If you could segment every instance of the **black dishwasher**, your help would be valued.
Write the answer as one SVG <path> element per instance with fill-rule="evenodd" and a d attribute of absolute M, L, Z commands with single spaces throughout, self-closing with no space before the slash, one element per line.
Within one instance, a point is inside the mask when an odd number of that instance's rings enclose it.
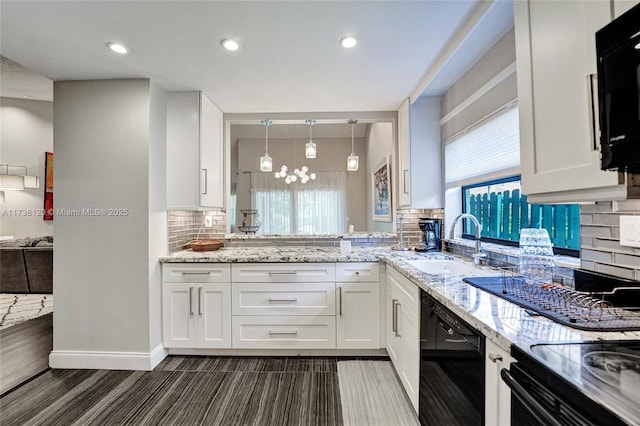
<path fill-rule="evenodd" d="M 475 330 L 425 292 L 421 291 L 420 360 L 419 409 L 420 425 L 444 426 L 471 426 L 484 424 L 484 336 Z"/>

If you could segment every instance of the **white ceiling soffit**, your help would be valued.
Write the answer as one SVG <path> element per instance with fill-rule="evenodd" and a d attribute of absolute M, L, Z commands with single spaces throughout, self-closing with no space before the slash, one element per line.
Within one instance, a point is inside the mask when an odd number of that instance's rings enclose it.
<path fill-rule="evenodd" d="M 45 101 L 53 102 L 53 81 L 36 73 L 7 58 L 0 56 L 0 97 Z"/>
<path fill-rule="evenodd" d="M 55 80 L 151 77 L 169 90 L 204 90 L 225 113 L 325 111 L 394 111 L 412 91 L 478 4 L 491 3 L 474 0 L 444 1 L 73 1 L 4 1 L 0 3 L 0 37 L 3 55 L 36 72 Z M 359 39 L 358 47 L 348 51 L 338 46 L 338 40 L 347 33 Z M 123 56 L 113 55 L 105 46 L 112 41 L 124 43 L 132 52 Z M 240 50 L 233 52 L 224 51 L 220 46 L 222 38 L 236 38 L 240 43 Z M 491 44 L 476 52 L 467 52 L 467 61 L 474 62 Z M 451 74 L 460 75 L 470 66 L 465 64 L 464 69 Z"/>
<path fill-rule="evenodd" d="M 309 137 L 309 126 L 306 124 L 274 124 L 269 127 L 269 139 L 290 139 L 307 140 Z M 346 123 L 344 124 L 314 124 L 312 131 L 313 139 L 332 138 L 351 138 L 351 126 Z M 260 124 L 254 125 L 231 125 L 231 140 L 244 139 L 265 139 L 266 134 L 264 126 Z M 354 125 L 354 138 L 364 138 L 368 127 L 366 123 L 359 123 Z"/>

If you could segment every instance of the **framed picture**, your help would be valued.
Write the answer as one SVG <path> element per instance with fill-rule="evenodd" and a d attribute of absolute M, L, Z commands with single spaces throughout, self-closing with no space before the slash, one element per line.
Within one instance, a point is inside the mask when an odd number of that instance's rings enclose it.
<path fill-rule="evenodd" d="M 392 198 L 390 176 L 390 156 L 387 155 L 383 161 L 376 167 L 372 171 L 372 213 L 374 221 L 391 222 L 392 220 L 391 209 L 392 208 L 391 203 Z"/>

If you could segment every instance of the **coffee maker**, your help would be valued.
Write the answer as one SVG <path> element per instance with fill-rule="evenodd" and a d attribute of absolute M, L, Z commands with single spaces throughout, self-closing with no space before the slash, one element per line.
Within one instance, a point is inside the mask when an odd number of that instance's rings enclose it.
<path fill-rule="evenodd" d="M 423 234 L 422 243 L 414 249 L 415 251 L 428 252 L 440 251 L 441 243 L 441 235 L 442 219 L 436 218 L 419 218 L 418 224 Z"/>

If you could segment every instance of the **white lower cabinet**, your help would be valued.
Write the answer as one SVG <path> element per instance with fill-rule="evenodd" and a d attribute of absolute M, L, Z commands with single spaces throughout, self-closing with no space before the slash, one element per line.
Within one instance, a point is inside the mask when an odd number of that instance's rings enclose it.
<path fill-rule="evenodd" d="M 511 424 L 510 417 L 511 393 L 509 387 L 501 380 L 500 371 L 504 368 L 509 368 L 510 364 L 515 361 L 508 352 L 504 350 L 488 339 L 486 339 L 485 376 L 485 425 L 502 426 L 507 426 Z"/>
<path fill-rule="evenodd" d="M 420 351 L 420 329 L 419 304 L 420 292 L 419 288 L 390 267 L 387 273 L 387 320 L 386 324 L 387 330 L 387 350 L 404 388 L 417 414 L 419 401 Z"/>
<path fill-rule="evenodd" d="M 236 264 L 204 263 L 167 263 L 163 265 L 163 345 L 168 348 L 271 349 L 381 349 L 380 292 L 380 266 L 377 262 L 357 263 L 254 263 Z"/>
<path fill-rule="evenodd" d="M 231 348 L 231 300 L 230 283 L 180 283 L 164 282 L 162 291 L 163 305 L 163 338 L 164 346 L 168 348 Z"/>

